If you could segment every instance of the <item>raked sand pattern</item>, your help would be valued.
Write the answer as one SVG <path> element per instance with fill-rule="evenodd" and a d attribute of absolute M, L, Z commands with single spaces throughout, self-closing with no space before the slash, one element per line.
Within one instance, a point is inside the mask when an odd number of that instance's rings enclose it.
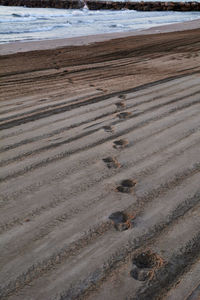
<path fill-rule="evenodd" d="M 200 67 L 187 68 L 187 62 L 173 75 L 135 87 L 111 91 L 102 86 L 97 87 L 94 79 L 87 88 L 81 90 L 78 81 L 88 77 L 93 64 L 88 59 L 85 65 L 71 61 L 75 68 L 70 71 L 70 58 L 65 73 L 57 64 L 55 69 L 49 69 L 33 64 L 35 71 L 28 71 L 25 65 L 23 71 L 19 72 L 10 65 L 14 62 L 14 54 L 11 62 L 7 56 L 1 58 L 7 64 L 8 72 L 2 75 L 1 86 L 5 91 L 0 103 L 1 111 L 0 123 L 1 131 L 1 164 L 0 184 L 1 188 L 0 251 L 0 298 L 12 300 L 31 299 L 38 300 L 63 299 L 188 299 L 198 299 L 199 294 L 200 201 Z M 105 73 L 101 72 L 101 64 L 106 69 L 125 66 L 130 71 L 131 60 L 134 61 L 134 49 L 129 56 L 120 61 L 115 52 L 115 60 L 106 66 L 106 62 L 97 62 L 93 71 L 98 69 L 100 83 Z M 192 59 L 186 52 L 187 45 L 182 46 L 183 52 L 174 50 L 172 61 L 178 63 L 180 59 Z M 75 82 L 80 88 L 75 96 L 66 93 L 65 83 L 69 86 Z M 195 37 L 195 43 L 191 42 L 190 47 L 199 47 Z M 39 88 L 31 93 L 33 84 Z M 19 81 L 18 90 L 13 88 Z M 114 69 L 112 75 L 117 81 Z M 145 48 L 140 48 L 146 56 Z M 152 36 L 151 43 L 157 38 Z"/>

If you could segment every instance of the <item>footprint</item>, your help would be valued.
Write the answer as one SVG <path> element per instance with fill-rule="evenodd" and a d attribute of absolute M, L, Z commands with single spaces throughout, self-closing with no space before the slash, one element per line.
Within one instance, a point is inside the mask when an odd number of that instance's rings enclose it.
<path fill-rule="evenodd" d="M 146 252 L 143 252 L 135 256 L 132 261 L 133 265 L 133 267 L 130 273 L 131 277 L 132 277 L 137 280 L 142 281 L 144 281 L 148 279 L 152 279 L 154 275 L 156 269 L 162 266 L 163 264 L 164 263 L 162 258 L 157 255 L 157 254 L 152 252 L 151 250 L 147 250 Z"/>
<path fill-rule="evenodd" d="M 113 126 L 105 126 L 103 127 L 104 131 L 109 132 L 113 132 L 114 130 Z"/>
<path fill-rule="evenodd" d="M 118 98 L 126 100 L 124 99 L 126 99 L 126 95 L 122 95 L 124 94 L 120 95 L 119 94 Z"/>
<path fill-rule="evenodd" d="M 127 179 L 122 181 L 120 186 L 117 187 L 117 190 L 122 193 L 131 193 L 136 184 L 136 182 L 135 182 L 131 179 Z"/>
<path fill-rule="evenodd" d="M 106 157 L 108 158 L 104 158 L 103 160 L 106 164 L 108 168 L 115 168 L 115 169 L 120 167 L 120 164 L 115 157 Z"/>
<path fill-rule="evenodd" d="M 132 225 L 131 221 L 133 220 L 133 217 L 129 217 L 128 215 L 123 212 L 119 211 L 112 213 L 109 217 L 109 218 L 113 223 L 115 229 L 119 231 L 123 231 L 128 229 L 133 226 Z"/>
<path fill-rule="evenodd" d="M 126 119 L 130 117 L 131 113 L 132 112 L 124 112 L 117 114 L 117 117 L 120 119 Z"/>
<path fill-rule="evenodd" d="M 126 107 L 125 103 L 122 101 L 118 102 L 114 105 L 116 105 L 118 110 L 123 109 Z"/>
<path fill-rule="evenodd" d="M 126 147 L 129 143 L 128 140 L 124 139 L 119 139 L 121 140 L 117 140 L 112 143 L 114 143 L 113 147 L 116 149 L 122 149 Z"/>

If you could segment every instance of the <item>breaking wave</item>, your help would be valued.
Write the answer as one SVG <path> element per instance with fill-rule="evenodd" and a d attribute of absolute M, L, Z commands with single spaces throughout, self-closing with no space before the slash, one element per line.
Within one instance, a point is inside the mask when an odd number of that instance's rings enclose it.
<path fill-rule="evenodd" d="M 159 25 L 169 24 L 188 21 L 196 19 L 200 19 L 200 12 L 171 12 L 173 11 L 157 12 L 153 11 L 149 12 L 129 10 L 114 11 L 110 10 L 103 10 L 91 11 L 86 8 L 80 9 L 61 9 L 39 8 L 15 7 L 0 6 L 0 43 L 19 41 L 48 39 L 63 38 L 80 36 L 116 32 L 121 32 L 144 29 Z"/>

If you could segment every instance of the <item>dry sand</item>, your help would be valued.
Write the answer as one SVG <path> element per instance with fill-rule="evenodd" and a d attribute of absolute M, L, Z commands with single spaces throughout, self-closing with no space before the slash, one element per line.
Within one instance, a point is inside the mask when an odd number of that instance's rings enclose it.
<path fill-rule="evenodd" d="M 1 191 L 0 246 L 0 298 L 12 300 L 88 299 L 105 300 L 139 299 L 196 300 L 200 298 L 200 184 L 200 29 L 149 35 L 132 36 L 78 46 L 28 52 L 31 43 L 21 45 L 26 52 L 0 56 L 0 98 L 1 158 L 0 187 Z M 3 53 L 18 52 L 18 45 L 6 45 Z M 41 47 L 41 42 L 34 47 Z"/>

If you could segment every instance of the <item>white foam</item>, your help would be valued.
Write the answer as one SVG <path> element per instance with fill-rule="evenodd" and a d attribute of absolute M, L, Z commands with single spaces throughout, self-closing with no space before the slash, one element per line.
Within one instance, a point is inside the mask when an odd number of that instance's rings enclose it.
<path fill-rule="evenodd" d="M 123 10 L 117 11 L 107 10 L 91 11 L 86 8 L 78 10 L 57 9 L 41 8 L 11 7 L 0 6 L 0 43 L 18 41 L 63 38 L 114 32 L 123 32 L 132 30 L 145 29 L 155 26 L 200 19 L 200 12 L 174 12 L 170 11 L 162 12 L 148 12 L 129 10 Z"/>

